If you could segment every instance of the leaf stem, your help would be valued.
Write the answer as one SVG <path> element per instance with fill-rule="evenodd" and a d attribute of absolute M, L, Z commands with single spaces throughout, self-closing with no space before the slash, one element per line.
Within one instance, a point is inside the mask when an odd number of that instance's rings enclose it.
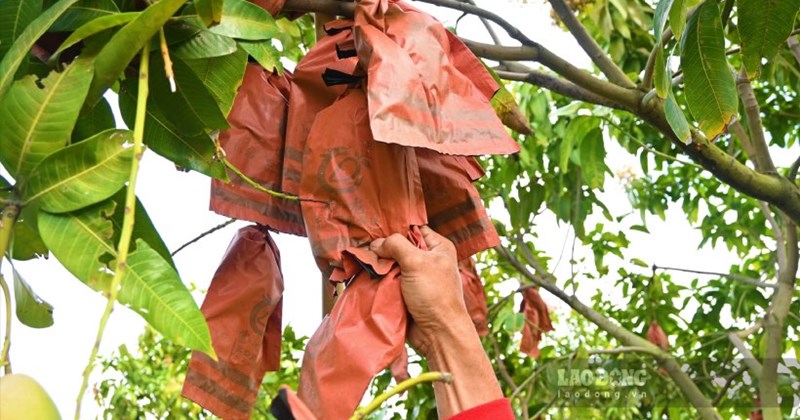
<path fill-rule="evenodd" d="M 9 352 L 11 341 L 11 325 L 12 323 L 11 318 L 12 316 L 10 290 L 1 272 L 0 275 L 0 288 L 2 288 L 5 305 L 5 325 L 4 338 L 2 347 L 2 351 L 0 351 L 0 365 L 4 370 L 4 374 L 8 375 L 12 373 L 11 363 L 9 356 Z M 2 260 L 2 256 L 0 256 L 0 261 Z"/>
<path fill-rule="evenodd" d="M 176 87 L 173 69 L 173 65 L 171 60 L 167 43 L 163 27 L 159 31 L 160 49 L 164 64 L 165 75 L 169 81 L 170 87 L 171 92 L 176 92 Z"/>
<path fill-rule="evenodd" d="M 94 345 L 86 367 L 84 371 L 82 384 L 77 398 L 75 414 L 75 420 L 80 420 L 81 402 L 85 393 L 106 325 L 111 313 L 119 291 L 121 282 L 127 269 L 127 260 L 134 224 L 136 198 L 135 189 L 140 161 L 144 151 L 143 138 L 147 99 L 149 91 L 149 43 L 145 43 L 142 49 L 139 70 L 139 81 L 137 103 L 133 137 L 134 141 L 133 147 L 134 159 L 132 159 L 125 203 L 123 223 L 119 242 L 117 246 L 117 258 L 113 277 L 107 293 L 108 300 L 100 321 Z"/>
<path fill-rule="evenodd" d="M 374 399 L 365 407 L 357 409 L 350 420 L 356 420 L 365 418 L 371 413 L 380 407 L 381 404 L 393 396 L 401 393 L 421 383 L 428 382 L 434 382 L 441 381 L 446 383 L 450 383 L 454 380 L 452 374 L 445 372 L 426 372 L 414 378 L 409 379 L 402 382 L 390 390 L 380 395 Z"/>
<path fill-rule="evenodd" d="M 5 375 L 12 373 L 9 352 L 11 341 L 10 336 L 12 320 L 11 301 L 9 286 L 0 272 L 0 287 L 3 291 L 5 306 L 5 328 L 2 349 L 0 352 L 0 367 L 4 368 Z M 20 210 L 19 205 L 13 203 L 6 206 L 2 209 L 2 217 L 0 220 L 0 266 L 2 266 L 3 259 L 8 249 L 13 229 L 13 227 Z"/>

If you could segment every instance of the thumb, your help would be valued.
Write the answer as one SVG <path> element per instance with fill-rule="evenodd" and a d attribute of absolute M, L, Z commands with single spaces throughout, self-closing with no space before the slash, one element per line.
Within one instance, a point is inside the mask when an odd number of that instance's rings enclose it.
<path fill-rule="evenodd" d="M 408 265 L 413 265 L 413 261 L 418 259 L 422 251 L 415 246 L 402 235 L 396 233 L 384 239 L 377 239 L 370 244 L 370 249 L 382 258 L 389 258 L 393 259 L 399 263 L 401 267 Z"/>

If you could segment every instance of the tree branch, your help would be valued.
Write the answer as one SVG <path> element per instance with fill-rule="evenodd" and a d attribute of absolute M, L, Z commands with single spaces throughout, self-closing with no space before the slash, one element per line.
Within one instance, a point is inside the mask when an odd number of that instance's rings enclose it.
<path fill-rule="evenodd" d="M 728 337 L 730 341 L 738 350 L 743 357 L 743 361 L 754 377 L 758 379 L 762 377 L 763 369 L 761 365 L 746 346 L 742 339 L 735 333 L 729 333 Z"/>
<path fill-rule="evenodd" d="M 530 272 L 526 267 L 503 246 L 497 246 L 493 248 L 519 271 L 525 278 L 538 285 L 557 297 L 577 312 L 618 340 L 626 346 L 640 348 L 653 356 L 668 373 L 678 387 L 697 410 L 701 418 L 708 419 L 721 419 L 720 415 L 686 372 L 683 371 L 680 365 L 670 354 L 663 351 L 645 339 L 618 325 L 598 312 L 582 303 L 575 295 L 569 295 L 553 283 L 546 281 L 540 276 Z"/>
<path fill-rule="evenodd" d="M 627 76 L 610 58 L 601 48 L 597 43 L 594 38 L 590 36 L 584 27 L 563 0 L 549 0 L 553 9 L 565 25 L 581 47 L 607 78 L 611 82 L 619 86 L 631 89 L 637 87 Z"/>
<path fill-rule="evenodd" d="M 793 35 L 788 38 L 787 43 L 791 52 L 797 61 L 798 65 L 800 65 L 800 41 Z"/>
<path fill-rule="evenodd" d="M 760 108 L 754 93 L 752 85 L 743 67 L 736 80 L 737 89 L 744 107 L 750 133 L 750 139 L 755 155 L 751 156 L 756 168 L 759 172 L 772 174 L 777 172 L 769 152 L 765 136 L 760 113 Z"/>
<path fill-rule="evenodd" d="M 507 80 L 524 82 L 545 88 L 554 92 L 573 99 L 615 109 L 625 109 L 622 106 L 606 98 L 588 91 L 572 83 L 536 70 L 531 69 L 528 73 L 523 73 L 499 70 L 496 70 L 496 74 L 501 78 Z"/>
<path fill-rule="evenodd" d="M 771 306 L 765 318 L 764 328 L 765 332 L 765 348 L 763 364 L 763 375 L 760 381 L 760 395 L 765 418 L 781 418 L 781 411 L 778 402 L 778 365 L 783 354 L 785 322 L 789 313 L 794 293 L 800 255 L 798 251 L 798 237 L 797 226 L 794 222 L 784 215 L 784 233 L 785 241 L 776 245 L 784 249 L 783 263 L 779 261 L 778 286 L 771 299 Z"/>
<path fill-rule="evenodd" d="M 588 72 L 578 68 L 537 43 L 515 47 L 498 46 L 462 39 L 469 49 L 479 57 L 499 61 L 536 61 L 549 68 L 561 76 L 584 89 L 617 103 L 629 109 L 637 109 L 640 98 L 643 94 L 637 90 L 627 89 L 597 78 L 593 76 Z"/>
<path fill-rule="evenodd" d="M 652 268 L 654 270 L 663 270 L 684 272 L 688 273 L 708 275 L 724 277 L 739 281 L 744 283 L 766 288 L 777 288 L 776 284 L 766 282 L 746 276 L 736 274 L 728 273 L 715 272 L 678 268 L 673 267 L 657 266 L 654 264 Z"/>

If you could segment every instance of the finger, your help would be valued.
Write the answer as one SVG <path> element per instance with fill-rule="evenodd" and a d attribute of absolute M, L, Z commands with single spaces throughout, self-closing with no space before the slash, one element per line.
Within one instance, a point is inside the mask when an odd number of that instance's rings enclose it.
<path fill-rule="evenodd" d="M 447 238 L 441 235 L 426 225 L 420 228 L 420 231 L 427 246 L 428 250 L 432 251 L 442 247 L 455 248 L 451 241 Z"/>
<path fill-rule="evenodd" d="M 384 239 L 377 239 L 370 244 L 370 249 L 380 257 L 393 259 L 403 266 L 417 258 L 422 251 L 416 247 L 404 237 L 399 234 L 394 234 Z"/>

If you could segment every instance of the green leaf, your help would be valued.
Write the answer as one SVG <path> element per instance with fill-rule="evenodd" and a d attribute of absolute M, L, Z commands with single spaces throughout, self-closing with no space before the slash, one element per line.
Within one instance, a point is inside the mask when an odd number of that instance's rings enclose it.
<path fill-rule="evenodd" d="M 738 100 L 733 76 L 727 62 L 725 48 L 723 31 L 718 8 L 714 1 L 705 1 L 697 10 L 689 21 L 686 29 L 686 33 L 681 43 L 681 66 L 684 72 L 686 98 L 689 109 L 693 116 L 699 123 L 701 129 L 710 140 L 724 131 L 731 118 L 737 114 Z"/>
<path fill-rule="evenodd" d="M 170 92 L 170 83 L 162 71 L 151 72 L 150 96 L 153 100 L 152 104 L 161 110 L 168 119 L 185 134 L 195 134 L 204 133 L 208 129 L 223 129 L 229 127 L 225 117 L 214 97 L 194 72 L 181 60 L 176 59 L 173 63 L 173 67 L 177 88 L 176 92 Z M 156 69 L 164 67 L 160 54 L 154 54 L 151 65 Z"/>
<path fill-rule="evenodd" d="M 11 246 L 11 255 L 13 259 L 22 261 L 48 255 L 48 248 L 44 243 L 38 232 L 37 219 L 38 209 L 34 206 L 29 206 L 23 208 L 14 225 L 13 232 L 13 240 Z"/>
<path fill-rule="evenodd" d="M 195 0 L 194 2 L 195 8 L 199 16 L 207 27 L 212 25 L 219 24 L 222 18 L 224 0 Z"/>
<path fill-rule="evenodd" d="M 91 36 L 112 28 L 128 23 L 140 15 L 140 12 L 128 12 L 124 13 L 118 13 L 101 16 L 86 23 L 70 34 L 53 54 L 49 61 L 52 62 L 57 62 L 59 55 L 66 49 Z"/>
<path fill-rule="evenodd" d="M 138 313 L 152 326 L 168 339 L 177 343 L 206 353 L 215 357 L 210 335 L 205 319 L 191 294 L 182 282 L 177 272 L 155 251 L 144 241 L 139 240 L 135 251 L 128 256 L 127 266 L 118 297 L 119 301 Z"/>
<path fill-rule="evenodd" d="M 278 26 L 276 25 L 272 16 L 267 11 L 256 5 L 246 0 L 226 0 L 223 7 L 222 18 L 219 24 L 210 28 L 212 32 L 233 38 L 251 40 L 261 40 L 270 39 L 279 32 Z"/>
<path fill-rule="evenodd" d="M 75 143 L 88 138 L 96 134 L 106 130 L 111 129 L 116 127 L 116 122 L 110 105 L 106 99 L 102 99 L 91 108 L 84 107 L 81 111 L 71 135 L 72 142 Z"/>
<path fill-rule="evenodd" d="M 54 321 L 53 316 L 53 309 L 52 305 L 42 299 L 34 292 L 30 286 L 19 274 L 16 269 L 12 269 L 14 280 L 14 292 L 16 308 L 16 315 L 20 322 L 25 325 L 32 328 L 45 328 L 53 325 Z"/>
<path fill-rule="evenodd" d="M 2 57 L 7 53 L 11 46 L 24 30 L 42 11 L 42 0 L 4 0 L 0 2 L 0 57 Z"/>
<path fill-rule="evenodd" d="M 92 82 L 87 100 L 89 105 L 96 103 L 107 88 L 113 85 L 131 61 L 144 45 L 187 0 L 161 0 L 149 6 L 137 17 L 122 28 L 112 37 L 95 58 L 95 76 Z"/>
<path fill-rule="evenodd" d="M 136 250 L 127 257 L 127 268 L 122 278 L 118 300 L 138 313 L 151 325 L 169 339 L 190 347 L 213 354 L 210 342 L 210 336 L 202 314 L 190 294 L 172 267 L 144 241 L 139 240 L 136 244 Z M 56 257 L 72 274 L 95 290 L 107 292 L 112 275 L 110 270 L 115 266 L 111 263 L 117 256 L 111 241 L 114 235 L 113 225 L 109 218 L 114 211 L 115 202 L 108 200 L 96 205 L 71 213 L 59 214 L 40 212 L 39 223 L 42 236 Z"/>
<path fill-rule="evenodd" d="M 662 37 L 663 31 L 666 25 L 668 15 L 673 5 L 673 0 L 659 0 L 658 4 L 656 8 L 653 20 L 653 29 L 654 33 L 655 41 L 658 45 Z"/>
<path fill-rule="evenodd" d="M 745 68 L 749 77 L 755 77 L 760 70 L 762 58 L 770 60 L 774 57 L 780 47 L 790 35 L 795 23 L 795 18 L 800 8 L 800 1 L 794 0 L 738 0 L 738 28 L 741 40 L 741 49 Z"/>
<path fill-rule="evenodd" d="M 634 264 L 640 267 L 649 268 L 649 265 L 645 262 L 642 260 L 638 258 L 632 258 L 631 261 Z"/>
<path fill-rule="evenodd" d="M 579 144 L 591 131 L 599 126 L 599 119 L 592 117 L 579 116 L 571 120 L 567 128 L 566 132 L 562 138 L 559 153 L 559 164 L 560 170 L 566 173 L 568 169 L 568 162 L 575 146 Z"/>
<path fill-rule="evenodd" d="M 656 54 L 656 59 L 654 71 L 654 79 L 656 91 L 658 96 L 663 99 L 667 97 L 671 89 L 671 72 L 664 57 L 664 49 L 659 46 Z"/>
<path fill-rule="evenodd" d="M 669 22 L 673 32 L 673 36 L 677 41 L 681 41 L 686 24 L 688 9 L 688 0 L 675 0 L 669 10 Z"/>
<path fill-rule="evenodd" d="M 668 123 L 677 137 L 685 144 L 689 144 L 691 141 L 691 133 L 689 124 L 683 112 L 677 102 L 673 94 L 670 92 L 665 102 L 665 115 Z"/>
<path fill-rule="evenodd" d="M 202 60 L 186 60 L 185 63 L 192 72 L 197 76 L 213 97 L 219 108 L 224 115 L 228 115 L 231 109 L 238 90 L 241 85 L 244 74 L 247 64 L 247 53 L 243 50 L 237 50 L 234 54 Z"/>
<path fill-rule="evenodd" d="M 166 261 L 173 267 L 177 269 L 173 260 L 170 252 L 154 225 L 141 201 L 137 197 L 136 201 L 134 225 L 131 244 L 131 249 L 135 249 L 136 240 L 140 239 L 144 241 L 160 255 Z M 126 189 L 122 189 L 111 198 L 116 204 L 115 211 L 111 219 L 114 226 L 115 236 L 114 234 L 113 243 L 118 243 L 120 239 L 120 234 L 125 212 L 124 207 L 126 196 Z"/>
<path fill-rule="evenodd" d="M 0 102 L 0 126 L 4 127 L 0 134 L 0 161 L 14 178 L 21 179 L 28 175 L 33 168 L 47 156 L 63 147 L 69 142 L 72 129 L 79 114 L 92 77 L 91 63 L 79 58 L 60 73 L 53 71 L 44 79 L 38 82 L 34 76 L 28 76 L 14 83 L 6 96 Z"/>
<path fill-rule="evenodd" d="M 64 267 L 79 279 L 94 289 L 98 290 L 103 278 L 110 276 L 110 268 L 109 264 L 117 253 L 111 241 L 115 232 L 109 216 L 113 214 L 115 205 L 113 201 L 108 200 L 103 202 L 75 212 L 60 214 L 54 214 L 40 211 L 38 215 L 38 223 L 39 231 L 44 242 L 54 255 Z"/>
<path fill-rule="evenodd" d="M 27 57 L 29 52 L 37 40 L 47 31 L 50 26 L 64 11 L 78 0 L 60 0 L 41 14 L 41 15 L 28 25 L 2 58 L 0 62 L 0 99 L 2 99 L 12 82 L 17 69 L 20 65 Z"/>
<path fill-rule="evenodd" d="M 100 133 L 90 138 L 60 150 L 42 161 L 32 173 L 26 185 L 23 197 L 26 205 L 38 200 L 42 210 L 53 213 L 70 212 L 103 201 L 121 189 L 128 179 L 134 150 L 125 143 L 132 143 L 132 131 L 112 129 Z"/>
<path fill-rule="evenodd" d="M 283 71 L 283 67 L 280 61 L 281 53 L 272 45 L 271 40 L 267 40 L 263 41 L 238 41 L 239 46 L 251 56 L 265 69 L 269 71 L 273 71 L 273 69 L 278 69 L 278 71 Z"/>
<path fill-rule="evenodd" d="M 214 158 L 215 146 L 210 137 L 204 133 L 189 135 L 180 130 L 168 120 L 158 108 L 151 106 L 149 100 L 145 123 L 144 140 L 150 149 L 184 168 L 194 170 L 217 179 L 228 180 L 224 165 Z M 135 112 L 136 90 L 136 81 L 125 80 L 122 84 L 119 99 L 121 113 L 127 124 L 132 125 Z"/>
<path fill-rule="evenodd" d="M 236 42 L 232 39 L 225 36 L 219 35 L 207 30 L 202 30 L 197 34 L 175 45 L 171 50 L 173 57 L 183 59 L 198 59 L 223 56 L 232 54 L 237 51 Z"/>
<path fill-rule="evenodd" d="M 112 0 L 80 0 L 72 6 L 50 27 L 49 31 L 54 32 L 67 32 L 75 30 L 80 27 L 95 19 L 109 16 L 120 12 L 116 5 Z"/>
<path fill-rule="evenodd" d="M 606 172 L 608 171 L 605 161 L 606 154 L 602 132 L 598 127 L 590 131 L 583 139 L 580 144 L 579 148 L 581 167 L 585 183 L 592 188 L 598 189 L 603 187 Z"/>

